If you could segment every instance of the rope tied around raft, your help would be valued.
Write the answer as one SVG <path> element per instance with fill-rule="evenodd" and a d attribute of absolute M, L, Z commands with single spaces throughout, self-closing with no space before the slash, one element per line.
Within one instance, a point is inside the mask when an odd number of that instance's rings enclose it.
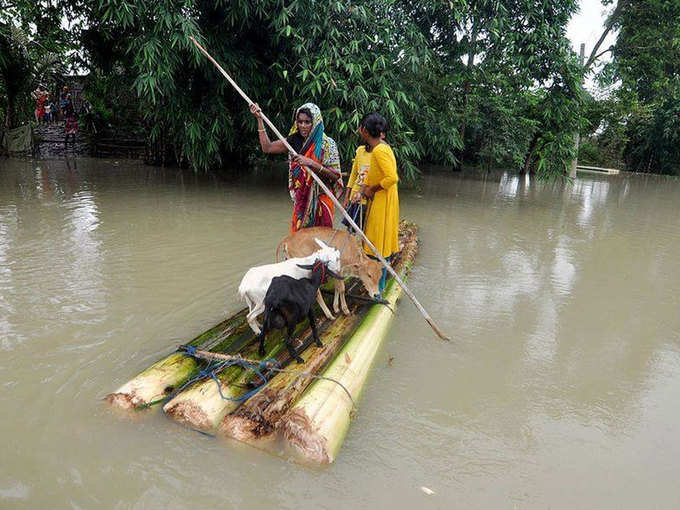
<path fill-rule="evenodd" d="M 236 402 L 244 402 L 260 391 L 269 381 L 262 373 L 267 366 L 267 363 L 272 362 L 276 364 L 276 361 L 272 359 L 264 360 L 259 363 L 259 366 L 247 360 L 240 360 L 236 359 L 234 360 L 226 361 L 219 363 L 213 368 L 209 370 L 205 369 L 199 372 L 199 377 L 208 377 L 215 381 L 220 397 L 224 400 Z M 259 386 L 239 397 L 234 398 L 225 396 L 222 392 L 221 384 L 215 373 L 230 366 L 240 366 L 245 369 L 255 372 L 263 381 Z"/>
<path fill-rule="evenodd" d="M 210 365 L 201 371 L 183 385 L 177 393 L 196 380 L 206 377 L 213 379 L 217 385 L 219 393 L 222 399 L 238 402 L 244 402 L 260 391 L 270 381 L 261 373 L 267 370 L 273 372 L 293 374 L 297 377 L 305 377 L 333 382 L 342 388 L 352 403 L 353 410 L 356 406 L 355 401 L 346 386 L 336 379 L 307 372 L 300 372 L 284 369 L 279 367 L 279 363 L 273 358 L 269 358 L 261 361 L 250 360 L 243 358 L 239 355 L 231 356 L 218 353 L 212 353 L 208 351 L 200 351 L 194 346 L 180 345 L 177 350 L 198 359 L 208 360 L 212 362 L 216 359 L 213 355 L 223 358 L 229 358 L 219 362 L 215 365 Z M 240 366 L 247 370 L 252 370 L 264 381 L 258 386 L 249 392 L 238 398 L 225 397 L 221 390 L 221 384 L 219 380 L 216 376 L 216 372 L 226 367 L 236 365 Z"/>
<path fill-rule="evenodd" d="M 236 356 L 232 359 L 223 361 L 217 363 L 213 363 L 214 359 L 208 358 L 197 353 L 197 347 L 189 345 L 179 345 L 177 351 L 199 359 L 210 360 L 208 366 L 200 371 L 171 393 L 161 398 L 135 407 L 136 410 L 142 410 L 152 407 L 157 404 L 169 401 L 186 388 L 198 380 L 205 378 L 210 378 L 216 382 L 219 394 L 222 399 L 236 402 L 244 402 L 260 391 L 269 381 L 262 373 L 267 369 L 272 369 L 271 365 L 279 365 L 275 359 L 271 358 L 263 360 L 258 363 Z M 216 374 L 223 369 L 231 366 L 240 366 L 247 370 L 253 370 L 264 381 L 260 385 L 240 397 L 236 398 L 227 397 L 223 394 L 220 382 Z"/>
<path fill-rule="evenodd" d="M 177 351 L 198 359 L 210 361 L 208 366 L 186 381 L 183 385 L 164 397 L 138 406 L 134 409 L 141 410 L 146 409 L 169 400 L 189 386 L 200 379 L 209 378 L 215 381 L 220 397 L 224 400 L 242 403 L 249 399 L 260 391 L 268 384 L 269 380 L 263 373 L 267 370 L 278 373 L 287 373 L 299 377 L 304 377 L 332 382 L 341 387 L 352 403 L 353 412 L 356 408 L 355 401 L 346 386 L 336 379 L 307 372 L 300 372 L 280 368 L 277 359 L 269 358 L 259 361 L 243 358 L 239 355 L 225 355 L 197 349 L 197 347 L 189 345 L 179 345 Z M 247 370 L 253 371 L 262 379 L 262 383 L 240 397 L 234 398 L 225 396 L 222 391 L 221 383 L 217 377 L 218 372 L 230 366 L 239 366 Z M 222 359 L 215 364 L 216 356 Z"/>
<path fill-rule="evenodd" d="M 199 371 L 195 376 L 191 378 L 178 390 L 174 393 L 178 393 L 191 384 L 199 379 L 206 378 L 212 379 L 216 383 L 219 394 L 222 399 L 235 402 L 244 402 L 259 392 L 270 380 L 262 373 L 268 369 L 272 369 L 278 366 L 278 362 L 272 358 L 261 360 L 259 363 L 236 356 L 231 359 L 212 363 L 213 359 L 207 367 Z M 246 370 L 250 370 L 256 373 L 263 382 L 252 390 L 239 397 L 228 397 L 223 394 L 222 389 L 222 385 L 217 377 L 217 373 L 231 366 L 239 366 Z M 177 350 L 198 359 L 210 359 L 200 354 L 195 346 L 187 345 L 180 345 Z"/>

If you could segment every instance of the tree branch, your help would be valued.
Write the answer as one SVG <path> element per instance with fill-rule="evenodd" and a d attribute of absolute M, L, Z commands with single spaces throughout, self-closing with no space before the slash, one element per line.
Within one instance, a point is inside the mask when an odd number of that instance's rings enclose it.
<path fill-rule="evenodd" d="M 590 56 L 584 66 L 584 71 L 588 71 L 590 67 L 599 56 L 606 52 L 598 54 L 597 53 L 602 44 L 620 15 L 626 1 L 627 0 L 619 0 L 612 14 L 608 19 L 606 23 L 605 29 L 593 49 Z"/>
<path fill-rule="evenodd" d="M 608 52 L 613 51 L 615 47 L 612 45 L 607 49 L 601 52 L 597 55 L 594 57 L 593 62 L 595 61 L 601 56 Z"/>

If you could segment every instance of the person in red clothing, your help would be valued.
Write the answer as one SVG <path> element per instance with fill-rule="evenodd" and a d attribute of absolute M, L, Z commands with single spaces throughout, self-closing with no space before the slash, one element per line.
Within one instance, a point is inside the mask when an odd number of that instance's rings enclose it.
<path fill-rule="evenodd" d="M 69 103 L 66 108 L 65 113 L 65 147 L 67 147 L 69 135 L 72 135 L 72 142 L 75 146 L 76 135 L 78 130 L 78 121 L 77 116 L 71 103 Z"/>
<path fill-rule="evenodd" d="M 39 125 L 45 114 L 45 108 L 44 106 L 47 99 L 47 92 L 42 86 L 38 86 L 36 90 L 32 92 L 32 96 L 36 102 L 36 107 L 34 112 L 35 116 L 35 120 Z"/>
<path fill-rule="evenodd" d="M 294 205 L 291 224 L 291 232 L 295 232 L 303 228 L 318 226 L 333 227 L 334 204 L 313 179 L 302 167 L 305 166 L 318 175 L 337 198 L 343 194 L 343 187 L 339 153 L 335 141 L 324 132 L 324 124 L 319 107 L 312 103 L 306 103 L 296 110 L 292 129 L 286 141 L 298 153 L 296 157 L 289 156 L 289 192 Z M 263 123 L 259 106 L 253 103 L 249 109 L 257 119 L 259 140 L 263 152 L 273 154 L 286 154 L 289 150 L 281 140 L 270 141 Z"/>

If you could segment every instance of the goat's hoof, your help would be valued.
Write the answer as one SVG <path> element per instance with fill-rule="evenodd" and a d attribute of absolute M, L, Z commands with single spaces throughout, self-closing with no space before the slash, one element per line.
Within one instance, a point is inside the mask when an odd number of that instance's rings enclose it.
<path fill-rule="evenodd" d="M 299 356 L 296 357 L 296 361 L 299 365 L 300 364 L 304 363 L 304 359 Z"/>
<path fill-rule="evenodd" d="M 350 315 L 351 312 L 350 311 L 348 308 L 343 308 L 343 314 L 346 315 Z"/>
<path fill-rule="evenodd" d="M 323 343 L 320 341 L 315 341 L 315 345 L 318 347 L 323 347 Z"/>
<path fill-rule="evenodd" d="M 265 354 L 265 350 L 266 349 L 262 348 L 258 350 L 259 356 L 263 357 Z"/>

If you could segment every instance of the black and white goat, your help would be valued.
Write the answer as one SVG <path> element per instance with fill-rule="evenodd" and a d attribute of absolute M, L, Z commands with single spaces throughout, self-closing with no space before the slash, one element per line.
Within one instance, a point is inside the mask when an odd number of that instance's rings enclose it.
<path fill-rule="evenodd" d="M 249 310 L 247 321 L 256 335 L 260 335 L 261 329 L 256 317 L 265 311 L 264 298 L 273 278 L 278 276 L 287 275 L 296 279 L 310 277 L 309 269 L 318 260 L 323 262 L 336 273 L 340 273 L 340 252 L 335 248 L 330 247 L 318 239 L 314 239 L 320 249 L 308 256 L 293 258 L 278 263 L 259 266 L 249 269 L 244 276 L 238 288 L 238 294 L 248 303 Z"/>
<path fill-rule="evenodd" d="M 336 278 L 341 278 L 338 274 L 328 268 L 326 263 L 317 259 L 313 265 L 297 265 L 303 269 L 311 270 L 311 277 L 297 279 L 284 275 L 273 278 L 264 298 L 265 307 L 263 325 L 259 340 L 259 352 L 262 357 L 265 353 L 264 343 L 267 332 L 276 329 L 286 328 L 286 346 L 291 357 L 296 359 L 299 364 L 305 362 L 294 349 L 292 336 L 295 326 L 308 317 L 314 340 L 317 346 L 322 346 L 316 327 L 313 306 L 316 299 L 317 292 L 326 275 Z"/>

